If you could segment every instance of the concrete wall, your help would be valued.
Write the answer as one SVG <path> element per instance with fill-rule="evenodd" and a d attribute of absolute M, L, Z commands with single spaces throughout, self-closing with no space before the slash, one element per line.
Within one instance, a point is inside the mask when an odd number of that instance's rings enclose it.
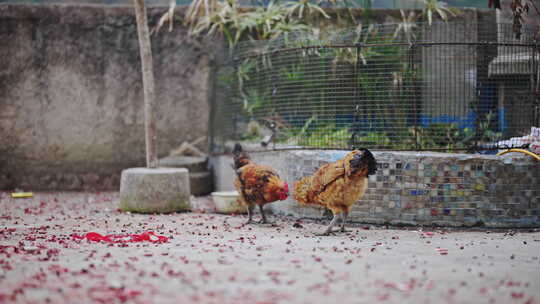
<path fill-rule="evenodd" d="M 118 189 L 119 173 L 125 168 L 144 165 L 144 136 L 142 86 L 135 20 L 132 8 L 119 6 L 20 5 L 0 4 L 0 122 L 0 189 L 20 188 L 30 190 Z M 159 156 L 163 156 L 183 141 L 197 138 L 208 134 L 209 97 L 213 73 L 214 59 L 209 53 L 207 42 L 189 40 L 184 29 L 177 22 L 172 33 L 162 33 L 153 37 L 154 58 L 157 90 L 158 146 Z M 399 10 L 377 10 L 370 17 L 376 22 L 396 22 L 388 16 L 399 18 Z M 149 9 L 150 21 L 153 25 L 167 7 Z M 323 26 L 343 26 L 343 19 L 322 19 Z M 219 50 L 221 43 L 215 40 L 210 45 L 211 51 Z"/>
<path fill-rule="evenodd" d="M 368 223 L 378 223 L 459 226 L 484 225 L 491 227 L 515 227 L 540 226 L 540 163 L 529 157 L 523 157 L 512 154 L 497 156 L 440 153 L 394 152 L 373 152 L 380 166 L 376 174 L 371 176 L 366 194 L 353 208 L 350 217 L 352 221 Z M 346 151 L 271 151 L 251 154 L 252 159 L 257 162 L 275 168 L 293 190 L 294 182 L 307 175 L 314 173 L 321 165 L 345 156 Z M 291 197 L 285 201 L 272 203 L 267 206 L 274 212 L 298 217 L 321 218 L 326 214 L 323 208 L 300 205 Z M 232 180 L 234 176 L 230 168 L 231 156 L 220 156 L 213 160 L 219 190 L 232 190 Z"/>
<path fill-rule="evenodd" d="M 144 142 L 143 96 L 137 35 L 133 8 L 127 7 L 10 5 L 0 3 L 0 132 L 0 189 L 50 190 L 103 189 L 117 190 L 121 169 L 145 165 Z M 158 148 L 159 156 L 163 156 L 184 141 L 207 135 L 209 110 L 208 97 L 212 57 L 208 55 L 207 46 L 201 41 L 187 39 L 186 30 L 177 24 L 172 33 L 164 32 L 152 37 L 154 57 L 157 101 Z M 166 8 L 149 9 L 150 23 L 154 24 Z"/>

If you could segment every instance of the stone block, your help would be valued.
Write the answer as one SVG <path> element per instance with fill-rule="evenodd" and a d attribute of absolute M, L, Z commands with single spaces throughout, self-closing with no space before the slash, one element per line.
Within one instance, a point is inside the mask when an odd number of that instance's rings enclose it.
<path fill-rule="evenodd" d="M 196 196 L 207 195 L 213 191 L 213 178 L 211 172 L 196 172 L 189 174 L 191 194 Z"/>
<path fill-rule="evenodd" d="M 207 159 L 203 157 L 178 156 L 177 156 L 168 156 L 159 160 L 159 167 L 180 168 L 186 168 L 191 173 L 199 172 L 203 172 L 207 170 Z"/>
<path fill-rule="evenodd" d="M 122 171 L 120 190 L 120 210 L 127 211 L 145 213 L 165 213 L 187 211 L 191 210 L 190 199 L 190 194 L 189 171 L 184 168 L 158 168 L 154 169 L 144 168 L 131 168 Z"/>

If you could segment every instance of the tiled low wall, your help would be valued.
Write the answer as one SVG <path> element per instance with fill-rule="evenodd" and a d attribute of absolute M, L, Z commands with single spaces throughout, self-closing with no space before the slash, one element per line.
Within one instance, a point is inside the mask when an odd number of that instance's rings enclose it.
<path fill-rule="evenodd" d="M 350 219 L 356 222 L 425 225 L 464 226 L 482 225 L 492 227 L 523 227 L 540 226 L 540 163 L 527 156 L 512 153 L 501 156 L 494 156 L 463 154 L 404 152 L 373 152 L 380 166 L 376 175 L 370 177 L 368 190 L 363 199 L 353 207 Z M 252 158 L 259 163 L 275 167 L 290 185 L 303 176 L 313 173 L 320 166 L 343 156 L 346 151 L 273 151 L 267 152 L 252 153 Z M 300 205 L 291 198 L 285 201 L 273 203 L 269 207 L 276 213 L 285 214 L 299 217 L 322 218 L 325 209 Z M 227 185 L 232 179 L 231 175 L 217 172 L 216 177 L 225 179 Z M 222 156 L 217 163 L 226 163 L 230 163 L 230 157 Z"/>

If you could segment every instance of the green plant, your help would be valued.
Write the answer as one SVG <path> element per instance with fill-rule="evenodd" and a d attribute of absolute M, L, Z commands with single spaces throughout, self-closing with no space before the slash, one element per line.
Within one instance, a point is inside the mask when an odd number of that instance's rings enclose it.
<path fill-rule="evenodd" d="M 203 34 L 210 36 L 218 34 L 222 34 L 226 39 L 231 49 L 241 40 L 260 40 L 275 39 L 282 36 L 286 36 L 289 32 L 302 31 L 309 29 L 305 20 L 307 16 L 319 15 L 329 19 L 329 17 L 319 5 L 306 0 L 295 2 L 280 3 L 279 1 L 272 1 L 267 5 L 260 6 L 250 11 L 244 11 L 239 9 L 238 0 L 232 0 L 222 1 L 216 0 L 195 0 L 191 2 L 184 19 L 189 28 L 190 35 L 199 35 Z"/>
<path fill-rule="evenodd" d="M 369 113 L 363 113 L 362 120 L 367 122 L 367 133 L 360 140 L 382 147 L 396 147 L 410 140 L 399 142 L 389 139 L 395 137 L 408 137 L 406 131 L 394 131 L 390 134 L 375 130 L 406 130 L 412 114 L 406 110 L 410 105 L 419 73 L 410 61 L 412 49 L 391 43 L 398 39 L 415 40 L 416 21 L 417 17 L 413 11 L 407 14 L 401 10 L 402 22 L 391 32 L 379 31 L 379 27 L 374 25 L 358 24 L 353 32 L 340 31 L 337 35 L 322 33 L 320 29 L 308 27 L 309 22 L 329 16 L 319 5 L 324 1 L 272 1 L 266 6 L 261 6 L 251 10 L 239 10 L 236 0 L 219 1 L 215 0 L 195 0 L 190 7 L 186 19 L 192 30 L 192 34 L 223 34 L 232 50 L 240 42 L 245 43 L 238 48 L 250 56 L 235 65 L 236 70 L 225 79 L 232 90 L 233 98 L 240 106 L 247 121 L 262 119 L 264 115 L 280 115 L 280 109 L 287 109 L 287 119 L 311 116 L 302 127 L 289 126 L 280 130 L 279 140 L 289 141 L 294 139 L 299 144 L 324 147 L 335 146 L 346 146 L 351 135 L 347 128 L 335 122 L 337 112 L 350 104 L 351 96 L 348 90 L 354 89 L 354 102 L 364 104 Z M 313 45 L 335 44 L 337 41 L 345 41 L 353 47 L 324 48 L 312 47 L 297 50 L 297 56 L 293 61 L 290 52 L 274 52 L 275 48 L 291 48 Z M 418 130 L 423 146 L 438 146 L 442 144 L 433 138 L 443 134 L 433 126 L 430 130 Z M 429 20 L 434 13 L 445 19 L 448 12 L 444 5 L 432 0 L 426 0 L 425 15 Z M 449 146 L 459 145 L 455 131 L 445 130 L 444 138 L 451 139 Z M 306 102 L 314 105 L 306 114 Z M 275 70 L 273 64 L 276 60 L 280 62 L 279 68 Z M 344 1 L 330 1 L 334 6 Z M 289 40 L 296 31 L 302 33 Z M 395 136 L 395 132 L 402 132 L 401 136 Z M 341 91 L 334 88 L 346 88 Z"/>
<path fill-rule="evenodd" d="M 433 15 L 436 14 L 445 22 L 448 20 L 448 14 L 454 17 L 460 13 L 459 9 L 453 7 L 449 7 L 446 2 L 435 0 L 423 0 L 424 4 L 423 16 L 427 19 L 429 25 L 433 24 L 432 23 Z"/>
<path fill-rule="evenodd" d="M 418 26 L 417 25 L 417 21 L 419 16 L 413 11 L 409 11 L 408 15 L 403 10 L 400 10 L 401 18 L 397 24 L 397 25 L 392 38 L 395 40 L 402 34 L 407 42 L 410 42 L 416 38 L 415 30 Z"/>
<path fill-rule="evenodd" d="M 303 125 L 301 128 L 290 128 L 283 130 L 282 131 L 280 135 L 281 135 L 281 141 L 285 141 L 285 142 L 293 140 L 293 141 L 297 138 L 302 138 L 308 135 L 308 130 L 312 129 L 312 125 L 316 124 L 317 117 L 316 115 L 312 115 Z"/>
<path fill-rule="evenodd" d="M 477 128 L 476 132 L 477 140 L 481 142 L 487 143 L 497 141 L 502 139 L 502 133 L 493 131 L 494 129 L 492 126 L 493 120 L 494 122 L 495 115 L 493 111 L 489 111 L 483 120 L 479 122 Z"/>
<path fill-rule="evenodd" d="M 329 125 L 323 126 L 312 131 L 306 136 L 299 137 L 298 144 L 304 146 L 321 147 L 325 148 L 336 147 L 342 147 L 348 143 L 351 136 L 347 128 L 336 129 L 334 125 L 330 124 Z"/>
<path fill-rule="evenodd" d="M 250 116 L 248 117 L 253 117 L 255 114 L 255 112 L 263 107 L 265 103 L 265 100 L 263 96 L 261 96 L 259 91 L 255 89 L 251 89 L 244 95 L 244 99 L 242 101 L 244 111 Z"/>
<path fill-rule="evenodd" d="M 368 59 L 381 54 L 373 48 L 364 46 L 373 40 L 378 40 L 378 32 L 377 27 L 372 24 L 369 24 L 366 29 L 362 24 L 358 24 L 354 31 L 353 36 L 351 40 L 351 44 L 363 45 L 362 47 L 352 48 L 349 47 L 345 48 L 335 48 L 332 63 L 332 70 L 335 71 L 335 68 L 338 63 L 347 63 L 356 68 L 359 59 L 363 65 L 366 65 Z"/>
<path fill-rule="evenodd" d="M 330 18 L 330 16 L 320 7 L 318 3 L 311 3 L 310 0 L 300 0 L 298 1 L 288 2 L 287 7 L 288 15 L 291 17 L 296 15 L 300 20 L 305 16 L 304 13 L 305 12 L 307 16 L 312 14 L 317 13 L 321 15 L 326 18 Z"/>
<path fill-rule="evenodd" d="M 244 88 L 244 84 L 245 82 L 250 80 L 251 74 L 253 70 L 256 66 L 255 62 L 249 59 L 245 59 L 236 69 L 236 78 L 237 82 L 238 90 L 242 96 L 243 97 L 245 98 Z"/>
<path fill-rule="evenodd" d="M 464 147 L 463 142 L 465 137 L 463 131 L 459 129 L 455 123 L 433 123 L 426 127 L 416 126 L 409 129 L 411 137 L 407 141 L 413 145 L 418 145 L 418 148 L 423 149 L 445 149 L 449 151 L 455 149 Z"/>
<path fill-rule="evenodd" d="M 242 18 L 240 11 L 238 9 L 237 2 L 232 0 L 227 1 L 211 0 L 193 0 L 187 10 L 184 18 L 185 24 L 189 26 L 189 33 L 193 36 L 204 34 L 208 36 L 223 34 L 232 48 L 240 38 L 245 29 L 239 25 Z"/>
<path fill-rule="evenodd" d="M 245 133 L 246 134 L 243 134 L 241 138 L 244 140 L 251 141 L 259 141 L 263 138 L 263 134 L 262 127 L 257 121 L 253 120 L 251 120 L 247 125 L 247 129 Z"/>
<path fill-rule="evenodd" d="M 411 137 L 404 141 L 405 147 L 408 145 L 418 145 L 419 148 L 424 149 L 445 149 L 448 151 L 452 151 L 458 149 L 465 149 L 473 144 L 473 142 L 492 142 L 500 139 L 503 135 L 499 132 L 494 132 L 491 128 L 488 118 L 491 118 L 491 111 L 486 117 L 486 121 L 480 123 L 476 129 L 468 128 L 460 128 L 454 123 L 433 123 L 426 127 L 412 127 L 409 129 Z"/>
<path fill-rule="evenodd" d="M 373 147 L 382 148 L 389 148 L 391 145 L 391 141 L 385 132 L 368 132 L 367 134 L 354 139 L 353 145 L 368 145 Z"/>

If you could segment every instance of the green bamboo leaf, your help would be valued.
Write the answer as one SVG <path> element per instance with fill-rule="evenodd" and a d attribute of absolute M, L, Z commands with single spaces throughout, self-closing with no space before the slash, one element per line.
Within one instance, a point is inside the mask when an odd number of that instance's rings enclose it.
<path fill-rule="evenodd" d="M 323 15 L 326 18 L 330 18 L 330 17 L 320 6 L 316 5 L 311 5 L 312 7 L 313 8 L 320 12 L 322 16 Z"/>

